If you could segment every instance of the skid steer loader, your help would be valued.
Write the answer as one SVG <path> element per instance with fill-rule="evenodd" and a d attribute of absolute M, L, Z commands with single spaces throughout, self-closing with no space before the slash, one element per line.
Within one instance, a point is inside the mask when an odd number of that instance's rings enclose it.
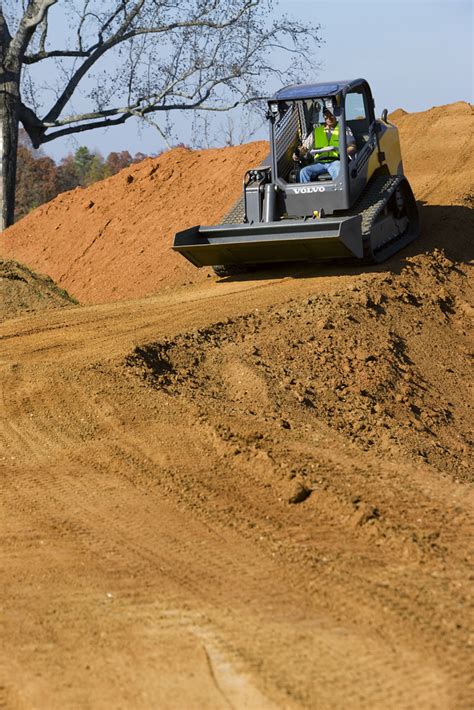
<path fill-rule="evenodd" d="M 268 102 L 271 153 L 267 162 L 245 173 L 242 197 L 225 217 L 222 224 L 215 226 L 195 226 L 175 234 L 173 248 L 198 267 L 209 265 L 221 276 L 239 272 L 249 266 L 274 262 L 315 261 L 345 257 L 355 258 L 373 263 L 382 261 L 411 242 L 419 233 L 419 218 L 413 193 L 404 175 L 397 127 L 388 122 L 386 109 L 379 120 L 375 119 L 372 93 L 366 79 L 290 86 L 278 91 Z M 327 171 L 307 183 L 298 181 L 301 165 L 294 159 L 308 135 L 324 122 L 323 113 L 329 109 L 335 116 L 339 126 L 338 147 L 332 146 L 331 158 L 340 160 L 339 171 L 334 180 Z M 351 129 L 356 145 L 356 152 L 351 158 L 347 152 L 347 126 Z M 323 152 L 315 151 L 315 163 L 322 159 Z"/>

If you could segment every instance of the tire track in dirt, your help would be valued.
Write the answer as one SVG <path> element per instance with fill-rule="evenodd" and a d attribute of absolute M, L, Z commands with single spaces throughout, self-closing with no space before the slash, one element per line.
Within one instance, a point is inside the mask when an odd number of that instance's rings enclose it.
<path fill-rule="evenodd" d="M 243 551 L 238 533 L 230 544 L 228 532 L 212 545 L 200 524 L 192 523 L 188 515 L 182 518 L 151 496 L 156 463 L 142 452 L 147 449 L 147 429 L 134 423 L 142 405 L 136 400 L 125 418 L 130 431 L 124 442 L 114 410 L 131 391 L 106 387 L 95 404 L 92 440 L 81 443 L 78 413 L 87 406 L 85 399 L 73 395 L 81 390 L 91 395 L 91 378 L 79 370 L 69 383 L 62 368 L 33 366 L 39 391 L 42 380 L 50 396 L 34 396 L 36 424 L 29 423 L 36 432 L 34 446 L 40 461 L 30 473 L 23 468 L 7 485 L 11 497 L 3 497 L 8 510 L 26 518 L 61 549 L 60 558 L 77 560 L 66 567 L 68 576 L 79 579 L 75 567 L 86 570 L 86 590 L 92 584 L 121 597 L 125 611 L 134 618 L 134 628 L 140 629 L 140 615 L 135 608 L 148 608 L 157 588 L 162 596 L 173 598 L 174 609 L 192 603 L 208 615 L 217 638 L 234 649 L 231 654 L 274 697 L 289 696 L 288 704 L 306 704 L 337 678 L 341 702 L 357 676 L 365 690 L 354 694 L 354 707 L 363 706 L 367 698 L 385 697 L 386 707 L 397 707 L 407 693 L 401 680 L 409 676 L 406 653 L 401 661 L 381 642 L 349 632 L 342 636 L 332 630 L 332 622 L 311 611 L 312 604 L 298 585 L 277 578 L 278 565 L 250 543 L 251 553 Z M 423 691 L 429 669 L 422 665 L 411 680 L 410 695 L 416 686 L 423 707 L 436 707 L 431 694 Z M 201 462 L 206 460 L 207 438 L 198 427 L 195 441 Z M 326 659 L 314 680 L 308 681 L 314 657 Z M 221 601 L 239 611 L 238 623 L 228 620 Z M 15 401 L 15 389 L 28 391 L 30 384 L 25 378 L 22 385 L 10 385 L 9 399 Z M 192 455 L 175 461 L 175 467 L 192 469 Z M 300 649 L 301 656 L 290 663 L 285 645 Z M 135 589 L 137 578 L 149 583 L 142 597 Z M 183 415 L 180 404 L 169 418 L 176 424 Z M 106 383 L 111 373 L 104 373 L 95 381 L 97 397 L 101 380 Z M 62 420 L 69 421 L 69 429 L 58 436 Z M 163 516 L 164 535 L 153 526 Z M 208 540 L 202 551 L 195 540 Z M 65 697 L 65 688 L 57 687 L 58 697 Z M 69 623 L 76 624 L 66 603 Z M 55 466 L 47 465 L 54 449 Z M 341 663 L 348 683 L 341 681 Z M 346 659 L 348 643 L 354 654 Z M 111 415 L 106 414 L 115 394 Z M 133 604 L 127 604 L 127 592 L 132 596 Z M 267 506 L 263 497 L 257 510 Z M 23 445 L 20 441 L 15 452 L 20 453 Z M 254 483 L 258 484 L 258 469 L 254 474 Z M 42 651 L 47 660 L 51 650 Z M 86 603 L 82 613 L 90 614 Z M 226 443 L 220 451 L 228 452 Z M 21 417 L 22 407 L 15 415 Z"/>
<path fill-rule="evenodd" d="M 109 595 L 127 601 L 127 584 L 124 589 L 118 580 L 128 576 L 132 582 L 152 576 L 149 571 L 157 567 L 161 573 L 157 581 L 161 599 L 172 597 L 179 606 L 201 599 L 201 608 L 218 621 L 221 594 L 234 610 L 240 609 L 239 629 L 246 626 L 250 638 L 255 620 L 246 621 L 245 607 L 250 601 L 259 611 L 257 618 L 261 643 L 266 644 L 269 629 L 271 638 L 283 647 L 296 632 L 286 627 L 288 615 L 300 617 L 306 631 L 309 619 L 300 600 L 291 601 L 291 592 L 275 577 L 275 570 L 271 571 L 272 589 L 262 594 L 262 578 L 268 575 L 264 558 L 255 559 L 256 553 L 252 551 L 252 561 L 258 571 L 258 579 L 253 580 L 249 559 L 239 560 L 235 540 L 226 542 L 219 548 L 201 549 L 196 546 L 196 538 L 203 542 L 203 532 L 186 520 L 184 536 L 182 522 L 173 510 L 166 520 L 162 520 L 162 509 L 145 510 L 143 496 L 130 490 L 126 493 L 127 505 L 123 507 L 124 495 L 123 486 L 117 486 L 116 495 L 110 489 L 110 476 L 105 492 L 95 482 L 95 490 L 88 493 L 87 483 L 78 487 L 76 475 L 52 481 L 50 476 L 46 484 L 44 472 L 38 479 L 20 476 L 11 504 L 18 514 L 23 508 L 31 522 L 39 516 L 33 527 L 52 531 L 67 549 L 72 541 L 74 554 L 64 552 L 66 557 L 85 558 L 83 564 L 93 579 L 94 566 L 105 566 L 107 573 L 102 582 Z M 360 638 L 353 638 L 355 656 L 363 669 L 367 661 L 371 670 L 369 674 L 377 679 L 378 692 L 391 692 L 383 678 L 387 671 L 378 673 L 376 660 L 369 649 L 375 644 L 371 640 L 364 654 Z M 325 667 L 333 665 L 326 660 L 332 646 L 331 633 L 323 630 L 322 651 L 326 659 Z M 275 607 L 283 615 L 277 632 L 266 618 L 265 609 L 273 617 Z M 332 650 L 335 674 L 347 649 L 347 638 L 343 648 Z M 395 663 L 393 687 L 399 687 L 402 676 L 406 676 L 406 669 Z M 150 521 L 158 519 L 166 535 L 154 531 Z M 227 638 L 236 637 L 236 629 L 227 626 Z M 133 604 L 143 605 L 140 596 L 133 592 Z M 99 503 L 107 494 L 107 510 Z M 154 595 L 148 583 L 145 598 Z M 245 657 L 245 645 L 237 655 Z M 140 513 L 133 504 L 134 496 L 139 506 Z M 259 651 L 258 647 L 250 653 L 250 658 Z M 370 687 L 371 692 L 377 694 L 377 687 Z M 395 704 L 401 691 L 395 692 Z M 223 549 L 232 551 L 222 556 Z M 37 494 L 41 484 L 43 495 Z M 71 500 L 80 502 L 71 507 Z M 170 563 L 170 548 L 174 561 Z M 23 505 L 18 501 L 24 496 Z M 323 685 L 330 685 L 328 678 Z M 346 693 L 344 683 L 341 692 Z M 9 504 L 8 495 L 4 503 Z"/>
<path fill-rule="evenodd" d="M 409 518 L 389 521 L 389 525 L 377 523 L 378 513 L 375 517 L 376 526 L 365 530 L 367 547 L 360 548 L 359 527 L 372 519 L 358 503 L 351 502 L 355 487 L 345 484 L 352 491 L 343 513 L 347 519 L 347 536 L 356 537 L 356 545 L 349 545 L 347 537 L 340 538 L 341 529 L 333 533 L 332 545 L 349 547 L 353 555 L 358 551 L 358 556 L 350 561 L 350 552 L 346 551 L 345 559 L 332 551 L 327 585 L 333 598 L 339 592 L 338 608 L 348 619 L 360 615 L 368 598 L 377 610 L 373 620 L 363 612 L 364 623 L 375 630 L 380 627 L 380 618 L 390 618 L 390 627 L 397 630 L 394 640 L 404 636 L 410 644 L 410 633 L 406 636 L 408 618 L 416 627 L 427 645 L 441 646 L 446 642 L 446 629 L 452 637 L 448 654 L 454 654 L 465 642 L 465 633 L 455 631 L 464 627 L 463 606 L 464 600 L 460 599 L 454 603 L 458 608 L 454 621 L 449 615 L 440 615 L 435 602 L 432 606 L 426 599 L 425 588 L 430 586 L 434 598 L 454 612 L 452 604 L 456 595 L 456 591 L 446 589 L 446 576 L 442 570 L 448 559 L 443 549 L 450 534 L 463 546 L 460 530 L 449 521 L 456 517 L 465 505 L 472 510 L 465 497 L 466 492 L 451 483 L 447 482 L 443 493 L 441 483 L 431 476 L 426 479 L 414 469 L 377 464 L 371 459 L 373 493 L 384 489 L 384 481 L 394 500 L 397 496 L 411 513 Z M 186 388 L 201 399 L 201 412 L 214 427 L 216 438 L 223 437 L 222 451 L 229 453 L 229 441 L 238 456 L 238 474 L 245 473 L 247 488 L 251 477 L 251 465 L 247 470 L 245 460 L 249 418 L 253 419 L 256 430 L 265 431 L 266 435 L 260 445 L 265 465 L 256 470 L 254 499 L 258 499 L 258 480 L 274 479 L 271 462 L 276 458 L 274 449 L 279 437 L 276 431 L 281 429 L 253 411 L 245 412 L 248 404 L 240 391 L 237 396 L 225 385 L 224 371 L 234 382 L 235 364 L 232 354 L 232 345 L 222 344 L 222 338 L 216 336 L 217 328 L 194 335 L 195 341 L 191 351 L 206 354 L 201 358 L 202 374 L 198 367 L 191 372 L 185 354 L 187 334 L 177 341 L 176 360 L 170 364 L 159 358 L 170 357 L 173 345 L 166 342 L 156 344 L 156 389 L 168 390 L 168 395 L 181 398 L 182 406 L 187 405 Z M 469 692 L 464 684 L 467 677 L 467 667 L 448 661 L 440 647 L 440 665 L 444 665 L 454 687 L 459 689 L 455 706 L 469 707 Z M 380 582 L 382 599 L 377 600 L 379 580 L 373 575 L 378 566 L 377 557 L 387 559 L 393 558 L 392 573 L 384 574 Z M 341 451 L 347 444 L 337 440 L 333 433 L 328 449 L 334 448 L 337 453 L 335 458 L 341 467 Z M 355 558 L 359 561 L 361 569 L 372 569 L 368 580 L 359 576 Z M 431 572 L 426 576 L 420 573 L 419 564 L 431 562 Z M 352 476 L 357 486 L 367 491 L 367 484 L 362 477 Z M 342 468 L 342 474 L 347 480 L 351 468 L 347 463 Z M 393 501 L 379 503 L 382 512 L 393 505 Z M 444 577 L 437 589 L 430 576 Z M 317 452 L 313 452 L 313 461 L 320 462 L 322 457 L 318 446 Z M 381 554 L 370 554 L 370 547 L 376 543 Z M 149 352 L 149 363 L 154 362 L 153 345 Z M 444 529 L 443 539 L 439 541 L 438 526 Z M 247 351 L 240 346 L 241 356 L 245 362 Z M 314 556 L 306 556 L 308 562 L 319 562 Z M 281 510 L 277 512 L 281 524 L 285 517 Z M 251 328 L 246 327 L 241 329 L 248 337 Z M 319 603 L 325 593 L 319 589 Z M 417 500 L 417 506 L 414 510 L 411 500 Z M 334 514 L 332 522 L 337 524 L 338 516 Z M 438 644 L 437 638 L 444 638 L 443 644 Z M 272 508 L 267 496 L 267 510 Z M 424 468 L 425 477 L 429 472 L 430 468 Z M 255 442 L 249 439 L 250 449 Z M 314 432 L 314 424 L 307 429 Z M 440 508 L 443 516 L 440 522 L 439 512 Z M 406 573 L 400 578 L 401 568 Z M 232 467 L 232 458 L 226 465 Z M 403 562 L 397 566 L 400 556 Z M 177 375 L 173 381 L 173 370 Z M 411 572 L 408 562 L 412 561 Z M 239 500 L 238 493 L 233 499 Z M 252 460 L 252 450 L 248 454 Z M 340 502 L 336 496 L 336 506 Z M 236 343 L 240 336 L 237 332 Z"/>
<path fill-rule="evenodd" d="M 466 489 L 429 466 L 364 452 L 328 419 L 322 420 L 304 401 L 310 394 L 282 380 L 293 375 L 275 370 L 278 361 L 303 363 L 298 333 L 314 298 L 341 299 L 345 289 L 374 289 L 385 277 L 384 272 L 363 275 L 215 285 L 197 289 L 197 300 L 181 291 L 177 302 L 168 294 L 141 302 L 73 310 L 4 324 L 2 347 L 2 438 L 6 455 L 2 462 L 3 549 L 8 572 L 3 584 L 10 658 L 4 660 L 5 687 L 21 677 L 23 706 L 45 705 L 49 690 L 63 707 L 86 707 L 94 696 L 103 707 L 123 705 L 174 707 L 170 691 L 182 682 L 191 707 L 226 707 L 219 687 L 236 706 L 247 696 L 280 707 L 348 707 L 360 707 L 419 708 L 469 707 L 465 617 L 467 560 L 463 559 L 470 510 Z M 124 362 L 136 343 L 153 353 L 167 346 L 166 382 L 145 379 Z M 300 505 L 287 504 L 299 484 L 309 485 L 312 494 Z M 278 328 L 281 335 L 268 358 L 263 349 Z"/>
<path fill-rule="evenodd" d="M 131 183 L 127 176 L 95 186 L 93 205 L 82 194 L 62 196 L 6 233 L 3 245 L 54 265 L 92 301 L 162 291 L 147 299 L 26 316 L 0 324 L 0 551 L 4 573 L 0 581 L 6 652 L 0 653 L 0 703 L 9 708 L 176 707 L 177 695 L 183 708 L 362 708 L 466 710 L 472 706 L 469 573 L 473 502 L 470 489 L 467 372 L 469 297 L 465 265 L 469 259 L 467 206 L 473 173 L 461 152 L 473 114 L 466 103 L 398 117 L 408 177 L 427 206 L 429 230 L 408 252 L 419 255 L 406 266 L 407 251 L 369 273 L 350 265 L 261 272 L 246 278 L 215 282 L 170 254 L 167 239 L 156 240 L 156 198 L 168 213 L 177 188 L 194 186 L 189 164 L 228 172 L 237 196 L 239 179 L 229 152 L 178 153 L 138 167 Z M 84 257 L 77 258 L 115 211 L 108 191 L 111 184 L 124 212 Z M 231 197 L 213 194 L 198 221 Z M 436 251 L 420 257 L 427 244 L 443 246 L 458 264 Z M 196 283 L 167 292 L 164 286 L 187 279 Z M 252 146 L 234 151 L 241 157 L 256 152 Z M 74 240 L 67 230 L 80 228 Z"/>

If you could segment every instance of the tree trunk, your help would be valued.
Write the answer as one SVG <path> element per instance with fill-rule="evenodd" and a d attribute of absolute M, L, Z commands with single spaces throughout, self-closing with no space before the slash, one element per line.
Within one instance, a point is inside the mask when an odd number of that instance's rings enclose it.
<path fill-rule="evenodd" d="M 19 78 L 11 73 L 0 68 L 1 75 L 0 84 L 0 229 L 3 230 L 14 222 L 16 172 L 19 123 Z"/>

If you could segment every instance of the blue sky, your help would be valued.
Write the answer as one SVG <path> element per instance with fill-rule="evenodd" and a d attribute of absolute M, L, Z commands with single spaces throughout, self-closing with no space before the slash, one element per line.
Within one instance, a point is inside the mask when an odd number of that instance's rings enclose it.
<path fill-rule="evenodd" d="M 319 18 L 324 44 L 321 51 L 322 66 L 320 75 L 329 76 L 363 76 L 371 83 L 378 113 L 386 107 L 390 110 L 401 107 L 408 111 L 422 111 L 432 106 L 463 100 L 473 102 L 473 83 L 473 5 L 471 0 L 365 0 L 361 1 L 333 0 L 324 4 L 316 0 L 285 0 L 284 5 L 300 16 Z"/>
<path fill-rule="evenodd" d="M 410 112 L 426 110 L 431 107 L 461 100 L 474 102 L 473 68 L 474 60 L 474 14 L 472 0 L 324 0 L 279 0 L 278 10 L 304 21 L 310 26 L 322 25 L 319 34 L 324 42 L 314 57 L 308 57 L 308 70 L 306 75 L 301 77 L 301 83 L 317 81 L 363 77 L 371 84 L 378 116 L 385 107 L 390 111 L 400 107 Z M 110 151 L 128 149 L 132 154 L 138 151 L 148 153 L 159 152 L 164 146 L 156 131 L 149 127 L 139 129 L 135 120 L 122 127 L 96 131 L 52 142 L 46 146 L 47 152 L 57 159 L 85 144 L 91 149 L 98 149 L 105 155 Z M 179 139 L 186 143 L 190 140 L 189 120 L 176 116 L 176 125 Z M 252 139 L 267 137 L 265 129 L 261 129 Z"/>

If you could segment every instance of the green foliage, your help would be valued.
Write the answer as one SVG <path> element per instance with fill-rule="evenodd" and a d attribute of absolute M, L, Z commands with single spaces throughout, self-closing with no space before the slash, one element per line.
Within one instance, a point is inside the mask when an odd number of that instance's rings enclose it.
<path fill-rule="evenodd" d="M 102 157 L 98 152 L 91 153 L 87 147 L 81 146 L 76 151 L 73 157 L 73 162 L 75 171 L 79 185 L 84 186 L 89 185 L 109 175 L 106 169 L 106 166 Z"/>

